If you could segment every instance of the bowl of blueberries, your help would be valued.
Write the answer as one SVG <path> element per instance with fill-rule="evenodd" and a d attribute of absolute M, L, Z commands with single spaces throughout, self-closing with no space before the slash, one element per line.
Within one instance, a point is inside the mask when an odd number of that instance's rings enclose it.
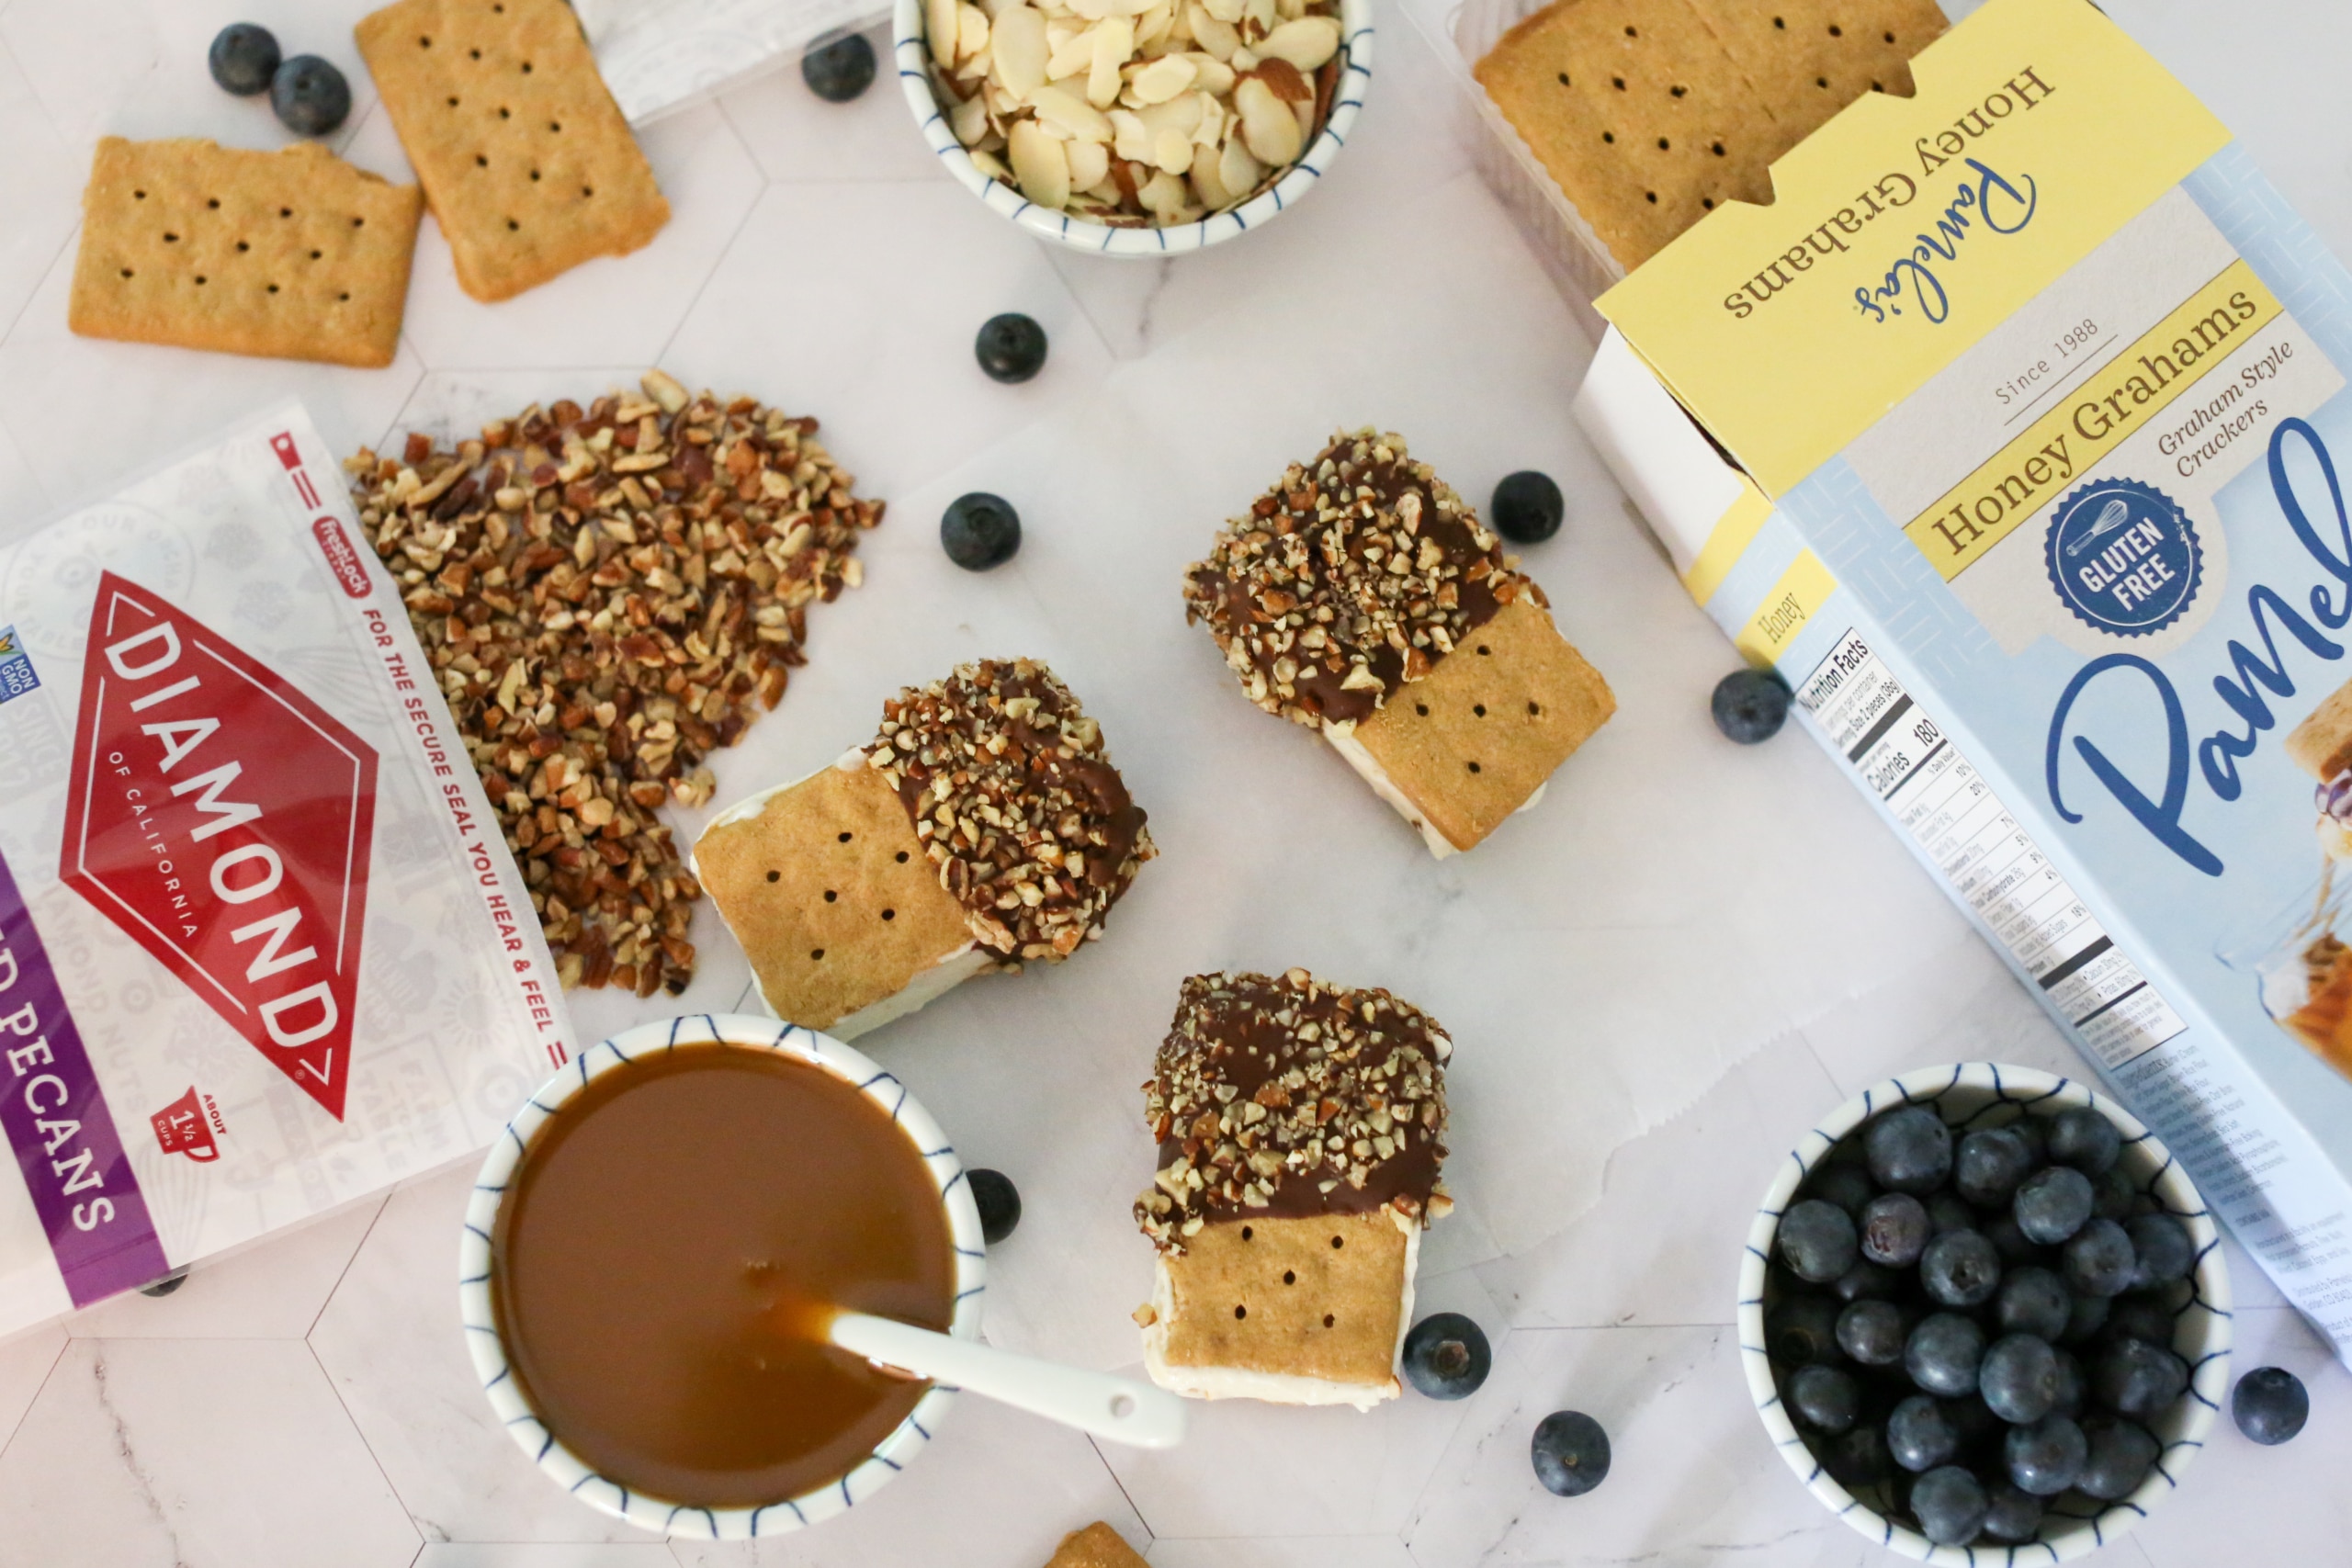
<path fill-rule="evenodd" d="M 2157 1138 L 2119 1105 L 2081 1082 L 2030 1068 L 1969 1062 L 1924 1069 L 1874 1086 L 1804 1134 L 1766 1193 L 1752 1226 L 1741 1271 L 1739 1319 L 1745 1371 L 1761 1419 L 1786 1461 L 1818 1499 L 1874 1541 L 1925 1562 L 2060 1562 L 2087 1553 L 2129 1529 L 2172 1490 L 2200 1447 L 2227 1389 L 2231 1328 L 2229 1285 L 2216 1227 L 2192 1182 Z"/>

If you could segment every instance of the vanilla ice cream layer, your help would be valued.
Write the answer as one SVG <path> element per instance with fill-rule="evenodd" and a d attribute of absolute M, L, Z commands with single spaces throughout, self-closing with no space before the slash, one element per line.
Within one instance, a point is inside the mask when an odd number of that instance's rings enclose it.
<path fill-rule="evenodd" d="M 1320 733 L 1382 799 L 1404 817 L 1419 834 L 1434 858 L 1442 859 L 1460 852 L 1439 829 L 1427 821 L 1419 810 L 1388 775 L 1377 760 L 1355 739 L 1353 724 L 1325 725 Z M 1538 805 L 1548 787 L 1548 781 L 1534 791 L 1516 811 L 1524 812 Z"/>

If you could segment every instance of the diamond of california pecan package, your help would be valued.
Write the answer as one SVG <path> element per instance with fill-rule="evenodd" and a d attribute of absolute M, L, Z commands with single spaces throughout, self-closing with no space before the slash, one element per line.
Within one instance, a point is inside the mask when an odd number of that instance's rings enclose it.
<path fill-rule="evenodd" d="M 359 536 L 337 463 L 302 411 L 291 404 L 0 551 L 0 1121 L 21 1179 L 0 1179 L 0 1333 L 120 1292 L 481 1147 L 536 1081 L 571 1055 L 554 972 L 524 888 L 390 582 Z"/>

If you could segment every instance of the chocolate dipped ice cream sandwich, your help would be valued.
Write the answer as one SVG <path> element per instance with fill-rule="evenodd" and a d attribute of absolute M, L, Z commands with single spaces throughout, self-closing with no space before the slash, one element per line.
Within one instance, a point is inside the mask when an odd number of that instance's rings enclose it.
<path fill-rule="evenodd" d="M 1408 453 L 1402 437 L 1368 431 L 1339 435 L 1310 464 L 1295 466 L 1218 536 L 1208 558 L 1187 569 L 1184 586 L 1188 620 L 1205 622 L 1250 699 L 1267 711 L 1317 729 L 1442 857 L 1476 845 L 1509 816 L 1533 804 L 1552 773 L 1614 712 L 1613 697 L 1601 675 L 1557 632 L 1540 588 L 1519 570 L 1461 497 Z"/>
<path fill-rule="evenodd" d="M 1411 1307 L 1420 1230 L 1453 1207 L 1441 1180 L 1447 1127 L 1443 1079 L 1452 1043 L 1433 1020 L 1385 990 L 1336 987 L 1295 967 L 1278 976 L 1221 973 L 1190 977 L 1144 1093 L 1159 1157 L 1153 1184 L 1134 1205 L 1138 1224 L 1159 1248 L 1152 1303 L 1139 1310 L 1148 1374 L 1163 1388 L 1195 1397 L 1368 1407 L 1400 1393 L 1396 1365 Z"/>
<path fill-rule="evenodd" d="M 981 970 L 1065 959 L 1102 930 L 1105 914 L 1154 852 L 1144 816 L 1108 760 L 1100 728 L 1046 666 L 1029 660 L 983 660 L 888 701 L 876 738 L 809 777 L 746 799 L 717 817 L 695 847 L 695 872 L 751 961 L 762 996 L 779 1017 L 847 1039 L 915 1010 Z"/>

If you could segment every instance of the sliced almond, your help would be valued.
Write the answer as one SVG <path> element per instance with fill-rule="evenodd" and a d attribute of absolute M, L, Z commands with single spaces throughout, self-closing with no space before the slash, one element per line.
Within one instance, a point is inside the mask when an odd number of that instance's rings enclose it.
<path fill-rule="evenodd" d="M 1061 143 L 1045 132 L 1034 120 L 1015 121 L 1009 133 L 1009 152 L 1013 175 L 1024 197 L 1042 207 L 1059 210 L 1067 202 L 1070 192 L 1070 169 Z"/>
<path fill-rule="evenodd" d="M 1154 105 L 1167 102 L 1190 89 L 1197 74 L 1197 69 L 1188 55 L 1171 54 L 1152 61 L 1134 72 L 1129 82 L 1136 101 L 1142 105 Z"/>
<path fill-rule="evenodd" d="M 1240 199 L 1255 189 L 1262 171 L 1240 135 L 1232 135 L 1225 142 L 1218 164 L 1217 176 L 1228 194 L 1228 202 Z"/>
<path fill-rule="evenodd" d="M 977 96 L 955 106 L 948 114 L 949 126 L 960 144 L 968 149 L 978 144 L 989 130 L 984 99 Z"/>
<path fill-rule="evenodd" d="M 1061 82 L 1075 78 L 1083 78 L 1091 73 L 1094 51 L 1093 37 L 1095 28 L 1090 28 L 1070 34 L 1053 46 L 1045 73 L 1049 81 Z"/>
<path fill-rule="evenodd" d="M 1238 80 L 1233 96 L 1233 104 L 1249 153 L 1261 164 L 1278 168 L 1295 161 L 1304 147 L 1298 120 L 1260 75 L 1249 75 Z"/>
<path fill-rule="evenodd" d="M 1297 68 L 1278 58 L 1269 57 L 1261 61 L 1251 74 L 1265 83 L 1277 97 L 1289 104 L 1312 104 L 1315 96 L 1312 85 Z"/>
<path fill-rule="evenodd" d="M 960 3 L 957 6 L 957 39 L 956 49 L 959 59 L 976 55 L 988 45 L 989 35 L 989 19 L 977 6 Z"/>
<path fill-rule="evenodd" d="M 1113 138 L 1113 128 L 1107 118 L 1082 97 L 1059 83 L 1048 83 L 1029 95 L 1029 104 L 1039 118 L 1062 129 L 1069 135 L 1077 139 L 1109 142 Z"/>
<path fill-rule="evenodd" d="M 1186 56 L 1193 64 L 1195 71 L 1195 85 L 1201 89 L 1213 95 L 1223 96 L 1230 93 L 1237 75 L 1229 64 L 1204 51 L 1194 51 Z"/>
<path fill-rule="evenodd" d="M 1012 4 L 999 14 L 991 26 L 991 44 L 995 78 L 1014 98 L 1024 98 L 1046 80 L 1048 53 L 1045 16 L 1027 4 Z"/>
<path fill-rule="evenodd" d="M 1314 72 L 1332 58 L 1338 51 L 1340 36 L 1340 23 L 1333 17 L 1316 16 L 1283 21 L 1254 47 L 1261 59 L 1281 59 L 1302 72 Z"/>
<path fill-rule="evenodd" d="M 1134 162 L 1149 162 L 1155 134 L 1135 111 L 1124 108 L 1113 108 L 1108 116 L 1114 129 L 1114 148 L 1119 157 Z"/>
<path fill-rule="evenodd" d="M 1172 175 L 1182 175 L 1188 172 L 1194 155 L 1194 145 L 1188 136 L 1171 128 L 1158 131 L 1153 149 L 1153 161 L 1159 169 Z"/>
<path fill-rule="evenodd" d="M 1091 191 L 1106 183 L 1110 162 L 1110 148 L 1099 141 L 1073 141 L 1063 145 L 1068 162 L 1071 186 L 1079 191 Z"/>
<path fill-rule="evenodd" d="M 1202 50 L 1220 62 L 1227 61 L 1240 45 L 1239 35 L 1230 24 L 1215 18 L 1204 7 L 1200 0 L 1190 0 L 1187 8 L 1187 17 L 1193 39 L 1200 43 Z"/>
<path fill-rule="evenodd" d="M 926 41 L 933 60 L 944 68 L 953 65 L 959 39 L 961 23 L 957 0 L 925 0 Z"/>
<path fill-rule="evenodd" d="M 1107 18 L 1091 29 L 1092 49 L 1086 98 L 1096 109 L 1106 109 L 1117 101 L 1122 85 L 1121 67 L 1126 63 L 1134 50 L 1133 24 L 1125 16 Z"/>

